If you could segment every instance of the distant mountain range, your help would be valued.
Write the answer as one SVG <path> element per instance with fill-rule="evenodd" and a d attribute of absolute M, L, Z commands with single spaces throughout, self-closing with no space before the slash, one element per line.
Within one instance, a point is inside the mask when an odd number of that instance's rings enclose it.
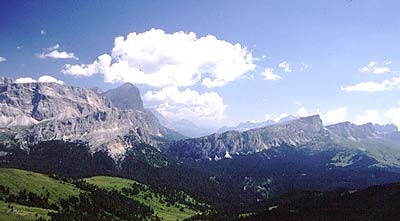
<path fill-rule="evenodd" d="M 226 157 L 230 158 L 235 155 L 246 155 L 260 152 L 283 145 L 288 145 L 294 148 L 305 149 L 309 149 L 315 151 L 327 151 L 333 148 L 339 151 L 338 155 L 332 159 L 332 164 L 350 164 L 355 163 L 360 155 L 371 157 L 377 161 L 376 166 L 400 166 L 400 144 L 398 128 L 394 125 L 374 125 L 370 123 L 363 125 L 356 125 L 349 122 L 340 123 L 324 127 L 319 115 L 315 115 L 259 128 L 248 130 L 243 132 L 233 131 L 229 131 L 222 134 L 218 133 L 199 138 L 182 140 L 171 143 L 165 149 L 174 155 L 181 157 L 186 157 L 197 159 L 220 159 Z"/>
<path fill-rule="evenodd" d="M 242 122 L 237 125 L 233 127 L 229 127 L 225 126 L 217 130 L 217 133 L 223 133 L 229 131 L 237 131 L 242 132 L 247 130 L 259 128 L 269 126 L 278 123 L 280 123 L 297 119 L 299 118 L 291 115 L 288 116 L 283 118 L 278 121 L 270 120 L 269 120 L 262 122 L 252 122 L 248 121 L 246 122 Z"/>
<path fill-rule="evenodd" d="M 214 132 L 215 130 L 211 128 L 202 127 L 197 125 L 193 122 L 189 120 L 185 119 L 183 119 L 172 121 L 167 119 L 161 114 L 157 111 L 153 109 L 150 109 L 153 114 L 157 117 L 161 125 L 166 126 L 164 127 L 170 128 L 185 136 L 190 138 L 194 138 L 208 135 Z"/>

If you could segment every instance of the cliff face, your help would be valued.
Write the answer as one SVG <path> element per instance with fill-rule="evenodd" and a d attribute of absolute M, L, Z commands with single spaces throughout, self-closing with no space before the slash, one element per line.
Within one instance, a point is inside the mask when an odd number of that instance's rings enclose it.
<path fill-rule="evenodd" d="M 308 117 L 256 129 L 249 130 L 244 132 L 230 131 L 220 134 L 218 133 L 199 138 L 183 140 L 172 143 L 168 148 L 171 153 L 183 157 L 188 157 L 204 159 L 209 158 L 214 159 L 233 155 L 234 154 L 245 154 L 258 152 L 269 148 L 279 146 L 283 143 L 296 146 L 305 144 L 317 139 L 327 133 L 322 124 L 320 116 L 316 115 Z"/>
<path fill-rule="evenodd" d="M 98 95 L 92 90 L 78 87 L 68 86 L 52 83 L 37 83 L 15 84 L 4 80 L 0 86 L 0 128 L 4 132 L 13 134 L 16 141 L 23 147 L 43 141 L 54 140 L 85 141 L 90 145 L 92 151 L 104 150 L 116 158 L 122 157 L 127 149 L 139 143 L 146 143 L 157 147 L 159 140 L 174 134 L 171 130 L 161 126 L 152 113 L 143 109 L 141 99 L 137 106 L 142 108 L 130 108 L 134 104 L 131 100 L 131 106 L 121 109 L 114 107 L 108 98 Z M 132 97 L 133 101 L 140 99 L 137 92 L 131 95 L 125 93 L 124 97 Z M 132 84 L 129 89 L 135 90 Z M 117 88 L 113 93 L 118 94 Z"/>

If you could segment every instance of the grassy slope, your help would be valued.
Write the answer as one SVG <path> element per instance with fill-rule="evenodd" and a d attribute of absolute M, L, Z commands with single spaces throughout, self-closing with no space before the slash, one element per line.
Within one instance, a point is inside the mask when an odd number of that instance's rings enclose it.
<path fill-rule="evenodd" d="M 158 216 L 163 218 L 163 220 L 167 220 L 176 221 L 177 219 L 182 220 L 190 217 L 196 214 L 196 212 L 188 208 L 185 208 L 184 211 L 180 211 L 179 207 L 175 205 L 166 206 L 166 204 L 159 202 L 159 198 L 156 197 L 151 191 L 146 188 L 146 190 L 139 193 L 133 198 L 151 207 Z M 129 188 L 132 184 L 137 182 L 132 180 L 114 177 L 98 176 L 85 179 L 88 183 L 96 185 L 101 188 L 122 190 L 120 189 L 125 188 Z M 183 204 L 179 206 L 184 206 Z M 148 196 L 152 196 L 151 198 Z"/>
<path fill-rule="evenodd" d="M 45 175 L 37 173 L 16 169 L 9 168 L 0 168 L 0 185 L 4 186 L 9 187 L 12 193 L 17 194 L 21 190 L 25 189 L 29 192 L 32 192 L 38 195 L 49 193 L 49 203 L 56 203 L 61 199 L 65 199 L 71 196 L 78 196 L 81 190 L 77 189 L 73 185 L 68 183 L 64 183 L 58 180 L 53 179 Z"/>
<path fill-rule="evenodd" d="M 16 220 L 21 221 L 29 221 L 37 219 L 38 217 L 42 217 L 46 219 L 50 219 L 49 218 L 46 214 L 50 211 L 49 210 L 40 208 L 30 207 L 25 206 L 16 204 L 14 203 L 7 203 L 3 201 L 0 201 L 0 221 L 12 221 Z M 12 209 L 7 206 L 12 206 Z"/>
<path fill-rule="evenodd" d="M 25 189 L 28 192 L 32 192 L 38 195 L 49 193 L 49 203 L 57 203 L 60 199 L 64 199 L 70 196 L 76 196 L 79 194 L 80 190 L 74 187 L 73 185 L 53 179 L 45 175 L 28 171 L 10 168 L 0 168 L 0 185 L 2 185 L 10 188 L 11 193 L 16 194 L 20 191 Z M 48 218 L 47 214 L 50 210 L 39 208 L 26 206 L 13 203 L 7 203 L 1 200 L 0 201 L 0 221 L 27 220 L 34 220 L 39 217 Z M 8 208 L 11 204 L 12 209 Z"/>
<path fill-rule="evenodd" d="M 369 138 L 371 139 L 366 139 L 359 142 L 358 141 L 338 140 L 338 144 L 346 147 L 353 148 L 356 150 L 361 150 L 367 152 L 365 153 L 378 161 L 376 166 L 381 167 L 400 167 L 400 148 L 397 144 L 399 143 L 387 138 Z M 351 149 L 350 148 L 347 161 L 343 163 L 349 164 L 354 153 L 350 153 Z"/>

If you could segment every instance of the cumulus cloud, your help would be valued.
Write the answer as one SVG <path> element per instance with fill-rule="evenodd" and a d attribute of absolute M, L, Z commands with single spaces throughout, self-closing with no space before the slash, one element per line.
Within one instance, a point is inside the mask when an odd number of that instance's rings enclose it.
<path fill-rule="evenodd" d="M 97 60 L 90 64 L 73 65 L 67 64 L 62 71 L 65 74 L 79 76 L 91 76 L 95 74 L 103 74 L 105 82 L 115 83 L 116 82 L 129 82 L 137 84 L 145 84 L 157 87 L 174 86 L 191 86 L 199 82 L 209 88 L 222 86 L 230 82 L 240 79 L 247 73 L 255 69 L 254 60 L 251 53 L 244 47 L 239 44 L 235 44 L 219 39 L 212 35 L 198 38 L 195 33 L 178 32 L 169 34 L 159 29 L 152 29 L 142 33 L 130 33 L 126 37 L 120 36 L 114 39 L 114 46 L 110 54 L 104 54 L 99 56 Z"/>
<path fill-rule="evenodd" d="M 305 108 L 301 102 L 298 101 L 294 103 L 296 104 L 294 105 L 298 106 L 298 109 L 296 113 L 295 114 L 296 116 L 301 117 L 305 117 L 310 115 L 310 114 L 307 108 Z"/>
<path fill-rule="evenodd" d="M 369 109 L 364 112 L 360 114 L 356 117 L 356 124 L 377 123 L 382 123 L 382 118 L 378 111 L 377 110 Z"/>
<path fill-rule="evenodd" d="M 360 68 L 359 71 L 364 73 L 366 72 L 370 72 L 376 74 L 380 74 L 387 73 L 391 71 L 389 67 L 385 66 L 379 67 L 375 66 L 377 65 L 377 62 L 375 61 L 371 61 L 370 63 L 365 66 Z M 391 64 L 391 62 L 385 62 L 385 64 Z"/>
<path fill-rule="evenodd" d="M 60 48 L 59 44 L 57 44 L 46 49 L 39 54 L 37 56 L 42 59 L 48 58 L 59 59 L 71 59 L 80 60 L 73 54 L 75 53 L 71 53 L 63 51 L 60 52 L 58 49 Z"/>
<path fill-rule="evenodd" d="M 40 32 L 41 35 L 46 35 L 48 33 L 46 31 L 42 29 Z"/>
<path fill-rule="evenodd" d="M 39 57 L 44 59 L 45 58 L 62 59 L 73 59 L 78 60 L 78 58 L 73 54 L 75 53 L 69 53 L 64 51 L 60 52 L 57 50 L 55 50 L 48 53 L 41 53 Z"/>
<path fill-rule="evenodd" d="M 0 62 L 4 62 L 7 61 L 7 58 L 3 57 L 0 56 Z"/>
<path fill-rule="evenodd" d="M 224 104 L 223 99 L 218 93 L 212 92 L 208 92 L 201 94 L 194 90 L 190 89 L 180 90 L 176 87 L 165 87 L 158 91 L 148 91 L 143 96 L 144 101 L 151 103 L 155 103 L 155 109 L 164 116 L 171 119 L 184 119 L 207 120 L 221 120 L 225 117 L 224 112 L 226 108 Z"/>
<path fill-rule="evenodd" d="M 396 88 L 400 88 L 400 77 L 395 77 L 389 80 L 385 80 L 381 82 L 377 82 L 371 81 L 358 83 L 353 85 L 342 87 L 341 88 L 342 91 L 351 92 L 375 92 L 389 90 Z"/>
<path fill-rule="evenodd" d="M 400 128 L 400 102 L 399 102 L 397 107 L 393 107 L 389 109 L 384 113 L 384 118 L 385 116 L 388 120 L 390 122 L 396 125 L 396 126 Z"/>
<path fill-rule="evenodd" d="M 284 70 L 284 72 L 292 72 L 292 69 L 291 71 L 290 66 L 288 62 L 286 61 L 282 61 L 284 62 L 281 62 L 278 66 Z"/>
<path fill-rule="evenodd" d="M 16 79 L 15 82 L 16 83 L 26 83 L 43 82 L 56 83 L 60 84 L 64 84 L 64 82 L 53 77 L 48 75 L 44 75 L 40 77 L 36 80 L 30 77 L 25 77 Z"/>
<path fill-rule="evenodd" d="M 298 106 L 298 109 L 295 115 L 299 117 L 304 117 L 317 114 L 320 115 L 322 122 L 326 125 L 338 123 L 346 121 L 348 108 L 346 107 L 339 107 L 335 109 L 329 110 L 325 112 L 321 112 L 318 108 L 316 111 L 311 111 L 311 112 L 299 102 L 294 103 Z"/>
<path fill-rule="evenodd" d="M 24 78 L 19 78 L 15 80 L 15 83 L 29 83 L 38 82 L 34 79 L 29 77 L 22 77 Z"/>
<path fill-rule="evenodd" d="M 334 124 L 346 121 L 346 119 L 348 108 L 346 107 L 339 107 L 339 108 L 332 110 L 330 110 L 325 113 L 320 113 L 323 123 L 327 125 L 332 124 Z"/>
<path fill-rule="evenodd" d="M 39 76 L 38 82 L 49 82 L 53 83 L 64 84 L 64 82 L 53 77 L 48 75 L 44 75 L 40 77 Z"/>
<path fill-rule="evenodd" d="M 299 107 L 298 111 L 297 109 L 296 115 L 300 117 L 305 117 L 310 115 L 307 109 L 308 108 L 306 108 L 302 106 L 300 107 Z"/>
<path fill-rule="evenodd" d="M 274 70 L 271 68 L 266 68 L 262 74 L 264 76 L 264 80 L 276 81 L 277 80 L 282 79 L 282 77 L 274 73 Z"/>
<path fill-rule="evenodd" d="M 373 92 L 382 91 L 386 90 L 386 86 L 384 84 L 371 81 L 367 81 L 369 82 L 363 82 L 356 84 L 348 86 L 342 87 L 341 90 L 348 92 L 352 92 L 356 91 L 363 92 Z"/>

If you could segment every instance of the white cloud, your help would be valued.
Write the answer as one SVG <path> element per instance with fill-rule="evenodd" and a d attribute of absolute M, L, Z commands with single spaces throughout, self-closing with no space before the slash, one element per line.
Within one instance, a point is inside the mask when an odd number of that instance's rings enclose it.
<path fill-rule="evenodd" d="M 24 46 L 20 45 L 15 48 L 19 50 L 23 49 L 23 47 Z"/>
<path fill-rule="evenodd" d="M 49 82 L 61 84 L 64 84 L 64 82 L 53 77 L 48 75 L 44 75 L 40 77 L 39 76 L 38 82 Z"/>
<path fill-rule="evenodd" d="M 380 67 L 376 67 L 377 63 L 376 61 L 372 61 L 367 65 L 365 66 L 360 68 L 359 71 L 364 73 L 367 72 L 371 72 L 375 74 L 380 74 L 387 73 L 391 71 L 389 67 L 385 66 Z M 392 64 L 391 63 L 390 60 L 389 62 L 383 62 L 388 65 Z"/>
<path fill-rule="evenodd" d="M 296 104 L 294 105 L 298 106 L 298 109 L 295 115 L 299 117 L 305 117 L 310 115 L 310 113 L 309 113 L 307 108 L 305 108 L 301 102 L 298 101 L 294 103 Z"/>
<path fill-rule="evenodd" d="M 384 64 L 388 65 L 392 64 L 392 61 L 387 59 L 384 61 Z"/>
<path fill-rule="evenodd" d="M 90 64 L 72 65 L 66 65 L 62 71 L 65 74 L 79 76 L 91 76 L 95 74 L 103 74 L 105 82 L 129 82 L 137 84 L 145 84 L 158 87 L 173 86 L 191 86 L 199 82 L 209 88 L 222 86 L 228 83 L 239 79 L 248 72 L 254 70 L 256 66 L 253 62 L 254 60 L 251 53 L 244 47 L 239 44 L 234 44 L 218 39 L 212 35 L 198 38 L 195 33 L 175 32 L 177 33 L 168 34 L 159 29 L 152 29 L 142 33 L 131 33 L 124 37 L 122 36 L 115 38 L 114 47 L 111 53 L 99 56 L 97 60 Z"/>
<path fill-rule="evenodd" d="M 341 88 L 342 91 L 351 92 L 375 92 L 389 90 L 396 88 L 400 88 L 400 77 L 395 77 L 391 79 L 383 81 L 378 83 L 373 81 L 363 82 L 354 85 L 346 86 Z"/>
<path fill-rule="evenodd" d="M 44 75 L 40 77 L 38 78 L 40 79 L 36 80 L 30 77 L 25 77 L 16 79 L 15 82 L 16 83 L 26 83 L 43 82 L 49 82 L 53 83 L 64 84 L 64 82 L 53 77 L 48 75 Z"/>
<path fill-rule="evenodd" d="M 361 92 L 371 92 L 382 91 L 386 90 L 386 88 L 384 84 L 378 83 L 371 81 L 367 81 L 369 82 L 362 82 L 354 85 L 342 87 L 341 90 L 348 92 L 358 91 Z"/>
<path fill-rule="evenodd" d="M 276 81 L 277 80 L 282 79 L 282 77 L 278 75 L 273 73 L 275 71 L 271 68 L 266 68 L 262 74 L 264 76 L 264 80 Z"/>
<path fill-rule="evenodd" d="M 303 71 L 309 68 L 309 65 L 304 63 L 305 62 L 301 62 L 301 66 L 300 70 Z"/>
<path fill-rule="evenodd" d="M 310 115 L 308 111 L 305 107 L 302 106 L 297 110 L 296 115 L 300 117 L 305 117 Z"/>
<path fill-rule="evenodd" d="M 40 33 L 42 35 L 46 35 L 48 33 L 44 30 L 41 30 Z"/>
<path fill-rule="evenodd" d="M 398 107 L 393 107 L 389 109 L 384 113 L 384 118 L 385 116 L 388 120 L 390 122 L 394 124 L 398 127 L 400 128 L 400 103 L 399 101 Z"/>
<path fill-rule="evenodd" d="M 15 80 L 15 83 L 29 83 L 38 82 L 32 78 L 28 77 L 22 77 L 24 78 L 19 78 Z"/>
<path fill-rule="evenodd" d="M 264 119 L 265 117 L 266 122 L 268 120 L 272 120 L 276 122 L 279 122 L 281 119 L 289 116 L 290 115 L 286 113 L 283 113 L 279 114 L 275 114 L 271 115 L 269 114 L 265 114 Z"/>
<path fill-rule="evenodd" d="M 58 44 L 55 45 L 48 48 L 47 47 L 47 51 L 51 51 L 56 50 L 60 48 L 60 45 Z"/>
<path fill-rule="evenodd" d="M 55 50 L 48 53 L 42 53 L 38 56 L 43 59 L 45 58 L 62 59 L 71 59 L 80 60 L 73 54 L 75 53 L 69 53 L 64 51 L 60 52 L 57 50 Z"/>
<path fill-rule="evenodd" d="M 75 53 L 71 53 L 63 51 L 58 51 L 58 50 L 60 47 L 59 43 L 55 45 L 45 49 L 44 50 L 42 53 L 37 55 L 39 58 L 43 59 L 47 58 L 60 59 L 71 59 L 80 60 L 73 54 Z"/>
<path fill-rule="evenodd" d="M 288 62 L 284 61 L 282 62 L 278 65 L 278 66 L 284 70 L 284 72 L 292 72 L 292 69 L 291 71 L 290 66 Z"/>
<path fill-rule="evenodd" d="M 7 58 L 3 57 L 0 56 L 0 62 L 4 62 L 7 61 Z"/>
<path fill-rule="evenodd" d="M 356 122 L 354 123 L 358 124 L 375 123 L 383 123 L 382 118 L 377 110 L 376 110 L 369 109 L 364 112 L 360 114 L 356 117 Z"/>
<path fill-rule="evenodd" d="M 390 68 L 386 67 L 373 67 L 372 73 L 376 74 L 380 74 L 387 73 L 391 71 Z"/>
<path fill-rule="evenodd" d="M 193 119 L 198 121 L 205 120 L 221 120 L 225 117 L 224 112 L 226 108 L 224 104 L 223 99 L 218 93 L 212 92 L 208 92 L 201 94 L 194 90 L 190 89 L 180 90 L 176 87 L 165 87 L 158 91 L 148 91 L 143 96 L 144 101 L 152 103 L 156 103 L 156 110 L 166 117 L 172 119 Z"/>
<path fill-rule="evenodd" d="M 328 125 L 342 122 L 346 121 L 347 114 L 348 108 L 346 107 L 341 107 L 331 110 L 326 111 L 325 113 L 320 111 L 318 108 L 317 111 L 313 111 L 311 112 L 299 102 L 294 103 L 298 106 L 298 109 L 295 115 L 299 117 L 304 117 L 317 114 L 320 115 L 322 122 L 326 125 Z"/>
<path fill-rule="evenodd" d="M 347 112 L 348 108 L 346 107 L 339 107 L 339 108 L 332 110 L 327 111 L 325 114 L 320 114 L 322 120 L 325 125 L 333 124 L 342 122 L 346 121 Z"/>

